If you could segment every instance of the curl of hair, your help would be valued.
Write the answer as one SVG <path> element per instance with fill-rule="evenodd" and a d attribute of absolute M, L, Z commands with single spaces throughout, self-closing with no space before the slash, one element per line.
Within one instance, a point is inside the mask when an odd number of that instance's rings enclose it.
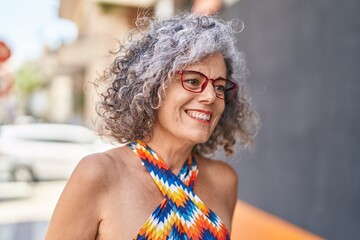
<path fill-rule="evenodd" d="M 123 143 L 139 139 L 146 140 L 151 138 L 153 127 L 156 120 L 156 112 L 164 98 L 167 86 L 173 74 L 178 70 L 197 62 L 214 53 L 222 53 L 227 69 L 227 78 L 237 83 L 239 87 L 235 97 L 227 102 L 223 113 L 213 133 L 207 142 L 198 144 L 194 147 L 193 151 L 201 155 L 210 154 L 222 146 L 226 154 L 233 154 L 233 148 L 237 141 L 241 144 L 247 144 L 252 143 L 257 132 L 258 126 L 258 116 L 251 106 L 245 83 L 245 79 L 248 74 L 243 54 L 237 50 L 235 44 L 236 40 L 234 36 L 237 31 L 233 26 L 233 22 L 226 22 L 215 16 L 201 16 L 191 13 L 183 13 L 166 20 L 153 19 L 146 17 L 138 18 L 136 22 L 136 29 L 129 35 L 128 44 L 122 44 L 116 53 L 117 57 L 111 65 L 98 80 L 101 85 L 108 80 L 109 86 L 101 95 L 101 101 L 97 111 L 104 121 L 105 128 L 116 141 Z"/>

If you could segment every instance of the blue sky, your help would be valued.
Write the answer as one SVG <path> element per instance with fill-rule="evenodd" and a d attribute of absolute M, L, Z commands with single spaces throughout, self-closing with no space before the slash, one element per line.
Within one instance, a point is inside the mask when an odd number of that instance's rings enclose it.
<path fill-rule="evenodd" d="M 58 18 L 59 0 L 0 0 L 0 39 L 6 42 L 10 47 L 13 53 L 12 60 L 17 62 L 18 64 L 24 61 L 38 58 L 42 52 L 44 44 L 51 49 L 56 49 L 63 43 L 75 41 L 77 33 L 76 27 L 68 20 Z"/>

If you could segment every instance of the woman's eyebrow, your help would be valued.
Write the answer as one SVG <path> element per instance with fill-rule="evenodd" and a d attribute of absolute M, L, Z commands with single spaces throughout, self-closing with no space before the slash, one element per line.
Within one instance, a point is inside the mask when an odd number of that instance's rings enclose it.
<path fill-rule="evenodd" d="M 223 77 L 222 75 L 218 77 L 213 80 L 222 79 L 226 79 L 226 77 Z"/>

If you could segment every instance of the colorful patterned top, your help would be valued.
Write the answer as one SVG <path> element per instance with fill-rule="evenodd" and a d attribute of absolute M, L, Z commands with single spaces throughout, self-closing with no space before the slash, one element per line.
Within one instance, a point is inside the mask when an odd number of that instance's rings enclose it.
<path fill-rule="evenodd" d="M 157 154 L 142 141 L 138 141 L 127 144 L 140 158 L 164 197 L 162 201 L 142 227 L 137 235 L 134 239 L 153 240 L 163 240 L 167 239 L 174 240 L 190 240 L 209 239 L 226 240 L 230 239 L 229 233 L 226 227 L 217 215 L 205 205 L 193 191 L 194 184 L 196 180 L 198 172 L 196 161 L 194 157 L 190 155 L 177 176 L 172 173 L 164 162 L 157 155 Z"/>

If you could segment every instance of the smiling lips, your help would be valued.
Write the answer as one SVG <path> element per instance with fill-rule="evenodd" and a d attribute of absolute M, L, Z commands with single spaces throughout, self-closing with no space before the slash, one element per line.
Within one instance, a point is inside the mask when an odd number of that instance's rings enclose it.
<path fill-rule="evenodd" d="M 194 119 L 209 123 L 212 115 L 212 112 L 200 110 L 186 110 L 187 115 Z"/>

